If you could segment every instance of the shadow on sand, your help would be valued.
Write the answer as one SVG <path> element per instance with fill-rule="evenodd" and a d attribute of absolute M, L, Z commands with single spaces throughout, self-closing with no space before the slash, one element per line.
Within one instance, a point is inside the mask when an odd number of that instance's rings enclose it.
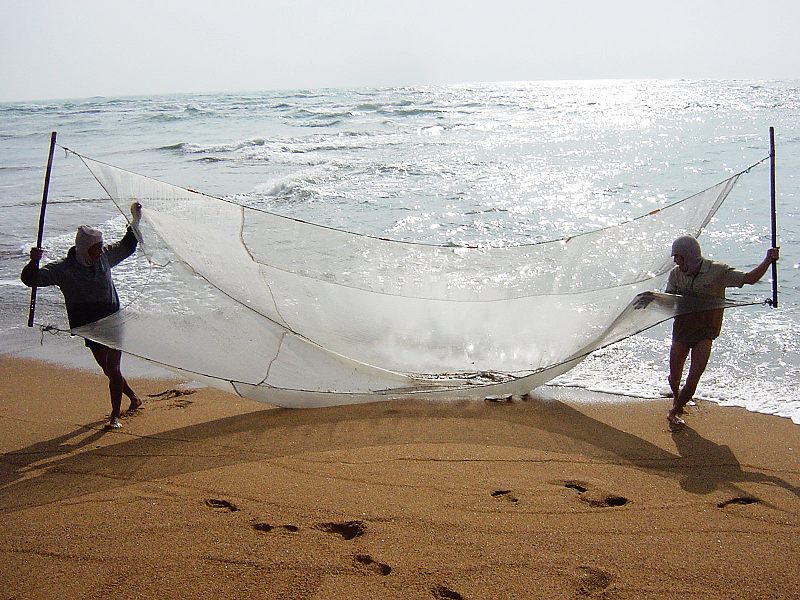
<path fill-rule="evenodd" d="M 0 456 L 0 513 L 8 513 L 126 485 L 232 465 L 316 452 L 419 443 L 428 444 L 455 443 L 515 447 L 567 454 L 571 453 L 641 469 L 676 481 L 685 491 L 704 495 L 719 489 L 736 490 L 736 483 L 749 482 L 773 484 L 800 496 L 799 490 L 779 477 L 743 469 L 730 448 L 705 439 L 688 426 L 672 435 L 678 454 L 591 417 L 560 401 L 534 401 L 502 407 L 476 402 L 431 403 L 403 401 L 303 410 L 267 409 L 144 436 L 100 430 L 100 421 L 53 439 Z M 120 442 L 75 453 L 105 435 L 119 436 Z M 69 444 L 82 433 L 90 434 Z"/>
<path fill-rule="evenodd" d="M 703 437 L 695 430 L 689 426 L 685 426 L 671 434 L 680 455 L 685 461 L 678 474 L 681 487 L 686 491 L 697 494 L 707 494 L 719 489 L 737 489 L 734 484 L 743 482 L 775 485 L 783 488 L 800 497 L 800 490 L 786 481 L 776 476 L 755 471 L 745 471 L 729 446 L 715 443 Z"/>

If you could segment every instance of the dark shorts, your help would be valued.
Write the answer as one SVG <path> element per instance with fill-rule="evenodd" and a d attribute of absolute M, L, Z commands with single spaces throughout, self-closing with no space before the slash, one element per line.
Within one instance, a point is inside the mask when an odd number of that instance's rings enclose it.
<path fill-rule="evenodd" d="M 712 341 L 718 337 L 718 332 L 712 324 L 698 324 L 694 319 L 682 319 L 677 316 L 673 322 L 672 340 L 679 342 L 691 348 L 700 342 L 707 339 Z"/>

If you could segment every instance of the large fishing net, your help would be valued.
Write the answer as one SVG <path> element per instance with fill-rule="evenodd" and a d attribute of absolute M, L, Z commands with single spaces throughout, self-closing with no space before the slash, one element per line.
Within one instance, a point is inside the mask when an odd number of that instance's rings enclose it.
<path fill-rule="evenodd" d="M 740 173 L 700 193 L 619 225 L 549 242 L 501 247 L 475 247 L 401 242 L 347 232 L 281 216 L 154 180 L 86 157 L 80 157 L 124 215 L 134 199 L 143 205 L 143 218 L 139 228 L 140 247 L 153 267 L 151 277 L 136 299 L 116 314 L 72 332 L 169 367 L 194 379 L 254 399 L 282 406 L 303 407 L 415 397 L 470 398 L 526 393 L 570 369 L 595 350 L 632 335 L 680 313 L 733 305 L 729 302 L 648 292 L 663 289 L 672 260 L 668 253 L 672 240 L 681 234 L 699 235 L 734 186 Z"/>

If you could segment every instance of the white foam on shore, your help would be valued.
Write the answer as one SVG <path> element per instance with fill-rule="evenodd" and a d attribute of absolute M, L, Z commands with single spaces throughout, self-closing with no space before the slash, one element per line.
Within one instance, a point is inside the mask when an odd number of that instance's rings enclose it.
<path fill-rule="evenodd" d="M 0 353 L 20 358 L 40 361 L 74 369 L 99 372 L 99 368 L 90 353 L 84 346 L 82 338 L 64 333 L 54 334 L 42 331 L 38 328 L 17 328 L 4 337 Z M 536 391 L 542 400 L 567 400 L 580 403 L 603 403 L 620 404 L 634 402 L 662 402 L 666 408 L 670 400 L 664 396 L 665 387 L 635 390 L 630 386 L 620 389 L 610 385 L 578 384 L 578 378 L 573 378 L 573 383 L 568 383 L 569 377 L 562 376 L 557 383 L 543 386 Z M 741 398 L 725 399 L 698 394 L 698 400 L 713 402 L 721 406 L 742 407 L 752 412 L 788 418 L 800 426 L 800 401 L 769 402 L 762 399 L 749 400 Z M 204 385 L 189 381 L 166 368 L 134 356 L 123 355 L 123 373 L 129 378 L 181 380 L 185 386 L 205 387 Z"/>

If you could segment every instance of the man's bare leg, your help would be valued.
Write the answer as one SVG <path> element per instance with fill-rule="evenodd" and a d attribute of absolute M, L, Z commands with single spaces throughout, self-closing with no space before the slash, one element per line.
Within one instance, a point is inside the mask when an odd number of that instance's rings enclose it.
<path fill-rule="evenodd" d="M 692 399 L 699 383 L 699 381 L 706 368 L 709 361 L 712 347 L 712 339 L 705 339 L 697 343 L 690 351 L 691 356 L 690 365 L 685 384 L 678 394 L 674 396 L 673 406 L 668 415 L 668 420 L 675 425 L 683 424 L 679 416 L 683 411 L 684 406 Z"/>
<path fill-rule="evenodd" d="M 130 387 L 124 377 L 123 378 L 124 385 L 123 390 L 124 395 L 128 397 L 130 401 L 128 412 L 134 411 L 138 409 L 142 406 L 142 401 L 137 395 Z"/>
<path fill-rule="evenodd" d="M 682 378 L 685 362 L 691 349 L 682 342 L 673 341 L 670 349 L 669 362 L 669 375 L 668 379 L 673 399 L 677 398 L 680 392 L 680 385 Z"/>
<path fill-rule="evenodd" d="M 119 418 L 123 393 L 130 398 L 131 402 L 129 410 L 134 410 L 141 405 L 141 401 L 127 383 L 121 372 L 121 351 L 105 347 L 91 349 L 96 361 L 109 380 L 109 389 L 112 408 L 109 425 L 114 428 L 119 427 Z"/>

